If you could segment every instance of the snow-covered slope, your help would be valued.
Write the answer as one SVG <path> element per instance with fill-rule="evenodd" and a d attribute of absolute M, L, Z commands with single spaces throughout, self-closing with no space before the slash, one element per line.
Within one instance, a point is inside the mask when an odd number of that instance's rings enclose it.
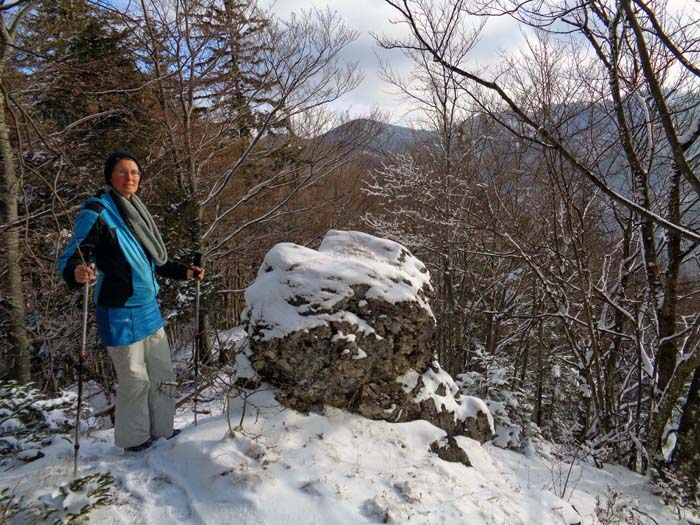
<path fill-rule="evenodd" d="M 568 464 L 541 457 L 529 457 L 459 437 L 460 444 L 467 450 L 473 466 L 445 462 L 429 451 L 429 445 L 445 433 L 424 421 L 399 424 L 373 421 L 332 408 L 324 415 L 304 415 L 280 406 L 269 389 L 249 397 L 241 430 L 236 428 L 234 437 L 228 436 L 229 423 L 216 402 L 211 403 L 212 417 L 200 418 L 197 428 L 191 425 L 191 412 L 184 411 L 177 418 L 184 431 L 171 441 L 161 440 L 150 450 L 137 454 L 126 454 L 112 445 L 112 430 L 99 431 L 81 440 L 80 475 L 111 471 L 115 479 L 114 499 L 108 506 L 95 509 L 88 515 L 89 523 L 154 524 L 231 524 L 306 525 L 402 523 L 427 524 L 575 524 L 581 515 L 584 523 L 595 523 L 596 496 L 605 501 L 608 484 L 623 492 L 629 507 L 635 507 L 649 515 L 637 514 L 642 523 L 679 523 L 649 491 L 644 479 L 616 466 L 601 470 L 575 464 L 570 474 Z M 11 487 L 29 503 L 44 499 L 69 479 L 72 471 L 72 446 L 67 440 L 54 439 L 44 458 L 1 474 L 0 487 Z M 232 401 L 231 424 L 235 427 L 241 418 L 243 405 L 240 399 Z"/>

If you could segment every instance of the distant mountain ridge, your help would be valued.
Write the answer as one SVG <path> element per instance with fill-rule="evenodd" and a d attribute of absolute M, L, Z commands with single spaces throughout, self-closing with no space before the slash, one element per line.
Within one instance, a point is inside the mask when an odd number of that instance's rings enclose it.
<path fill-rule="evenodd" d="M 415 129 L 408 127 L 380 122 L 372 119 L 360 118 L 342 124 L 323 134 L 321 138 L 325 140 L 338 141 L 359 133 L 370 133 L 374 137 L 366 144 L 366 149 L 375 153 L 395 153 L 420 141 L 427 139 L 434 135 L 432 131 Z"/>

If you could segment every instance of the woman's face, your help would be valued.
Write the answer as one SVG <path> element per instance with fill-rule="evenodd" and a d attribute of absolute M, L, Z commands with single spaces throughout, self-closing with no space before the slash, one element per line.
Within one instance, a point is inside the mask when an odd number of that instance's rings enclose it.
<path fill-rule="evenodd" d="M 140 171 L 138 165 L 132 159 L 120 159 L 115 165 L 114 169 L 111 175 L 111 184 L 114 189 L 126 198 L 128 198 L 138 190 L 140 179 Z"/>

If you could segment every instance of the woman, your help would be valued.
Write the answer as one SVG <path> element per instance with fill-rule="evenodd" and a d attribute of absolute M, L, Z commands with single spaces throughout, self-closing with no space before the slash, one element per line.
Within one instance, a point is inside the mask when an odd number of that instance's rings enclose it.
<path fill-rule="evenodd" d="M 204 278 L 204 269 L 194 266 L 188 266 L 168 260 L 166 248 L 151 215 L 136 194 L 142 173 L 138 159 L 129 151 L 116 151 L 107 158 L 104 171 L 107 188 L 83 204 L 76 220 L 73 237 L 59 260 L 59 268 L 65 281 L 76 289 L 89 280 L 97 280 L 95 288 L 96 316 L 101 341 L 107 348 L 116 370 L 119 384 L 116 403 L 115 444 L 129 451 L 140 451 L 150 446 L 155 439 L 172 437 L 175 406 L 174 392 L 175 380 L 169 347 L 156 297 L 159 289 L 155 275 L 177 279 Z"/>

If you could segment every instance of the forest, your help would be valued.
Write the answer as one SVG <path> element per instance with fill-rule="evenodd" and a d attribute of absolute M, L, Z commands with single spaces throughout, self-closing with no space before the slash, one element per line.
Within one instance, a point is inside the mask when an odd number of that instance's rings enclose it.
<path fill-rule="evenodd" d="M 386 0 L 406 37 L 376 36 L 378 46 L 412 63 L 409 75 L 395 71 L 389 59 L 382 64 L 382 77 L 420 117 L 420 129 L 390 126 L 379 111 L 357 119 L 333 110 L 363 79 L 358 64 L 344 59 L 344 51 L 359 35 L 331 10 L 311 9 L 285 21 L 252 0 L 140 0 L 122 5 L 89 0 L 13 0 L 0 3 L 0 233 L 4 247 L 0 267 L 0 380 L 34 385 L 49 397 L 75 384 L 80 336 L 81 297 L 62 282 L 56 266 L 82 202 L 101 188 L 104 159 L 115 149 L 133 150 L 145 168 L 140 193 L 159 223 L 171 254 L 184 262 L 203 252 L 208 279 L 203 283 L 199 326 L 193 326 L 194 285 L 165 282 L 160 297 L 173 349 L 197 348 L 199 374 L 212 375 L 233 362 L 236 350 L 218 344 L 218 333 L 241 325 L 245 290 L 254 280 L 265 253 L 282 240 L 316 248 L 328 229 L 355 230 L 400 242 L 428 267 L 435 292 L 431 300 L 437 328 L 431 346 L 443 368 L 491 406 L 498 424 L 517 430 L 513 448 L 545 438 L 596 464 L 617 463 L 653 478 L 664 498 L 697 508 L 700 496 L 700 329 L 700 28 L 697 7 L 672 8 L 661 0 L 439 0 Z M 526 46 L 487 67 L 470 59 L 488 19 L 512 16 L 526 35 Z M 111 400 L 116 377 L 91 320 L 86 375 Z M 192 388 L 194 359 L 179 367 L 181 388 Z"/>

